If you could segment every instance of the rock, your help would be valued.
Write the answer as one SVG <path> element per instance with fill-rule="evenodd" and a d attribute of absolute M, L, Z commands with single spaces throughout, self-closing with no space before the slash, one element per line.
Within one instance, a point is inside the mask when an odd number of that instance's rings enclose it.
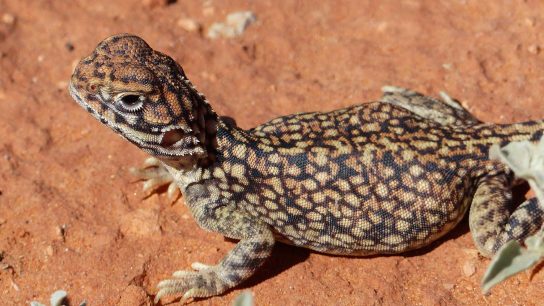
<path fill-rule="evenodd" d="M 540 52 L 540 48 L 539 45 L 533 44 L 529 46 L 527 50 L 528 50 L 529 53 L 534 54 L 538 54 Z"/>
<path fill-rule="evenodd" d="M 137 238 L 149 236 L 154 235 L 159 233 L 158 214 L 154 211 L 147 209 L 138 209 L 124 215 L 121 220 L 120 230 L 123 234 L 129 237 Z"/>
<path fill-rule="evenodd" d="M 54 254 L 54 249 L 52 245 L 48 245 L 45 249 L 45 253 L 47 257 L 52 257 Z"/>
<path fill-rule="evenodd" d="M 188 18 L 180 18 L 177 23 L 177 25 L 184 29 L 184 30 L 188 32 L 192 32 L 197 31 L 201 29 L 201 25 L 196 21 L 194 19 Z"/>
<path fill-rule="evenodd" d="M 532 27 L 534 27 L 536 23 L 535 19 L 533 18 L 525 18 L 525 20 L 524 20 L 526 25 Z"/>
<path fill-rule="evenodd" d="M 236 12 L 227 15 L 225 23 L 215 23 L 211 25 L 208 31 L 207 36 L 212 39 L 223 37 L 230 38 L 240 36 L 245 30 L 248 26 L 256 21 L 256 16 L 253 12 L 249 11 L 242 11 Z"/>
<path fill-rule="evenodd" d="M 152 304 L 145 291 L 141 287 L 134 285 L 130 285 L 122 292 L 121 296 L 117 305 L 120 306 L 151 306 Z"/>
<path fill-rule="evenodd" d="M 443 285 L 444 289 L 449 290 L 450 290 L 454 289 L 455 285 L 451 283 L 444 283 Z"/>
<path fill-rule="evenodd" d="M 466 277 L 470 277 L 471 276 L 476 272 L 476 268 L 474 263 L 471 261 L 466 261 L 463 266 L 463 272 Z"/>
<path fill-rule="evenodd" d="M 69 41 L 65 43 L 65 48 L 70 52 L 74 50 L 75 48 L 72 42 Z"/>
<path fill-rule="evenodd" d="M 13 15 L 8 13 L 4 13 L 2 16 L 2 22 L 10 26 L 14 24 L 16 20 L 16 17 Z"/>

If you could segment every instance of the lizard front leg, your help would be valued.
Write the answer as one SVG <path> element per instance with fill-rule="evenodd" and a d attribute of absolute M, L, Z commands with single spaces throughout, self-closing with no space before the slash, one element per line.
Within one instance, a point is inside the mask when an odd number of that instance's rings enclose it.
<path fill-rule="evenodd" d="M 234 205 L 229 204 L 214 208 L 198 200 L 188 205 L 198 224 L 203 228 L 220 233 L 230 238 L 240 239 L 236 246 L 216 265 L 210 266 L 199 263 L 193 263 L 192 268 L 197 271 L 178 271 L 173 274 L 173 278 L 161 281 L 158 285 L 159 290 L 155 298 L 155 303 L 159 301 L 162 296 L 183 293 L 183 300 L 196 297 L 207 297 L 221 294 L 231 288 L 236 286 L 251 276 L 265 261 L 270 256 L 274 243 L 274 238 L 271 229 L 265 224 L 236 209 Z M 191 203 L 189 195 L 187 202 Z"/>
<path fill-rule="evenodd" d="M 160 160 L 154 157 L 150 157 L 145 160 L 142 168 L 130 168 L 131 174 L 141 180 L 144 180 L 143 191 L 153 190 L 159 187 L 164 185 L 168 185 L 167 194 L 169 199 L 174 199 L 175 196 L 179 189 L 173 177 Z"/>

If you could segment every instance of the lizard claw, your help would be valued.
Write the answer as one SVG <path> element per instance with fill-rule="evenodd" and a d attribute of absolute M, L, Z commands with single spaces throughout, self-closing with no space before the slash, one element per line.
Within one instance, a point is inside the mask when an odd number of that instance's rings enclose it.
<path fill-rule="evenodd" d="M 192 262 L 191 268 L 197 271 L 200 271 L 208 269 L 213 268 L 213 266 L 205 264 L 198 262 L 194 262 L 193 264 Z M 174 273 L 174 277 L 177 272 L 181 272 L 179 271 L 175 272 Z"/>
<path fill-rule="evenodd" d="M 158 283 L 157 287 L 159 290 L 155 297 L 154 303 L 158 303 L 161 298 L 168 295 L 183 293 L 181 301 L 184 304 L 188 299 L 197 297 L 207 297 L 219 294 L 229 287 L 225 281 L 220 278 L 220 266 L 211 266 L 196 262 L 192 264 L 192 268 L 197 271 L 177 271 L 173 273 L 173 278 L 164 280 Z"/>
<path fill-rule="evenodd" d="M 176 183 L 171 175 L 161 163 L 157 158 L 151 157 L 145 160 L 143 164 L 144 168 L 133 168 L 135 167 L 129 169 L 130 173 L 139 179 L 145 181 L 143 185 L 143 191 L 153 190 L 161 186 L 168 184 L 167 195 L 169 199 L 174 199 L 177 195 L 179 190 Z"/>

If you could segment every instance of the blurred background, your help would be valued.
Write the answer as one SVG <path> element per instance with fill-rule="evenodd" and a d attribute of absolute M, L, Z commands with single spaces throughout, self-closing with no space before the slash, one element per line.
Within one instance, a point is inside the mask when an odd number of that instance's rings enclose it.
<path fill-rule="evenodd" d="M 0 0 L 0 291 L 3 305 L 22 305 L 33 300 L 47 302 L 51 293 L 60 288 L 68 291 L 73 306 L 86 299 L 90 305 L 149 305 L 157 282 L 176 270 L 187 269 L 193 261 L 216 263 L 234 244 L 215 234 L 206 233 L 194 223 L 181 199 L 173 203 L 162 193 L 149 195 L 141 192 L 141 184 L 129 176 L 127 168 L 140 164 L 146 155 L 97 122 L 70 99 L 66 88 L 73 68 L 80 58 L 89 54 L 101 40 L 113 34 L 127 32 L 142 36 L 152 47 L 177 59 L 193 83 L 205 94 L 219 114 L 234 117 L 240 126 L 249 128 L 281 115 L 305 111 L 328 110 L 378 99 L 382 85 L 399 85 L 435 96 L 441 89 L 458 99 L 482 121 L 510 122 L 544 118 L 543 87 L 544 1 L 417 1 L 413 0 L 383 1 L 261 1 L 73 0 Z M 241 288 L 252 288 L 258 305 L 404 305 L 486 305 L 490 304 L 535 305 L 544 299 L 544 272 L 530 277 L 521 275 L 499 286 L 486 298 L 480 292 L 479 284 L 489 260 L 478 257 L 465 221 L 452 233 L 430 247 L 405 255 L 353 259 L 329 256 L 280 245 L 265 268 Z M 198 303 L 208 305 L 231 304 L 239 289 Z"/>

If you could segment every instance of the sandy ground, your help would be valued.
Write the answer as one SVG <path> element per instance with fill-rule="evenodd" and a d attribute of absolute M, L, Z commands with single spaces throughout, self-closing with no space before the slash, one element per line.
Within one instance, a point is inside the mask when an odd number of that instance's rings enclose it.
<path fill-rule="evenodd" d="M 189 77 L 207 96 L 219 114 L 235 117 L 240 126 L 248 128 L 278 116 L 301 111 L 329 110 L 379 98 L 381 85 L 396 84 L 434 95 L 441 89 L 458 98 L 481 120 L 504 123 L 544 118 L 543 83 L 544 4 L 540 1 L 405 1 L 240 1 L 178 1 L 168 5 L 159 0 L 86 1 L 0 0 L 0 283 L 1 305 L 26 305 L 33 300 L 48 301 L 50 293 L 58 289 L 68 290 L 72 306 L 85 299 L 92 305 L 150 305 L 158 281 L 196 261 L 215 263 L 235 244 L 219 235 L 202 231 L 190 217 L 182 199 L 173 203 L 162 193 L 147 196 L 128 173 L 128 168 L 140 164 L 146 155 L 97 122 L 70 99 L 66 87 L 73 65 L 102 39 L 115 33 L 130 32 L 142 36 L 155 48 L 171 55 L 182 64 Z M 243 288 L 253 290 L 257 305 L 537 305 L 544 300 L 544 273 L 539 268 L 496 287 L 488 297 L 481 294 L 479 284 L 489 260 L 477 256 L 466 221 L 434 245 L 402 256 L 362 258 L 333 257 L 282 245 L 276 247 L 272 259 L 248 283 L 222 296 L 195 302 L 204 305 L 229 305 Z M 228 13 L 251 9 L 259 19 L 239 38 L 210 40 L 204 35 L 211 24 L 223 20 Z M 185 17 L 196 21 L 203 29 L 187 32 Z"/>

